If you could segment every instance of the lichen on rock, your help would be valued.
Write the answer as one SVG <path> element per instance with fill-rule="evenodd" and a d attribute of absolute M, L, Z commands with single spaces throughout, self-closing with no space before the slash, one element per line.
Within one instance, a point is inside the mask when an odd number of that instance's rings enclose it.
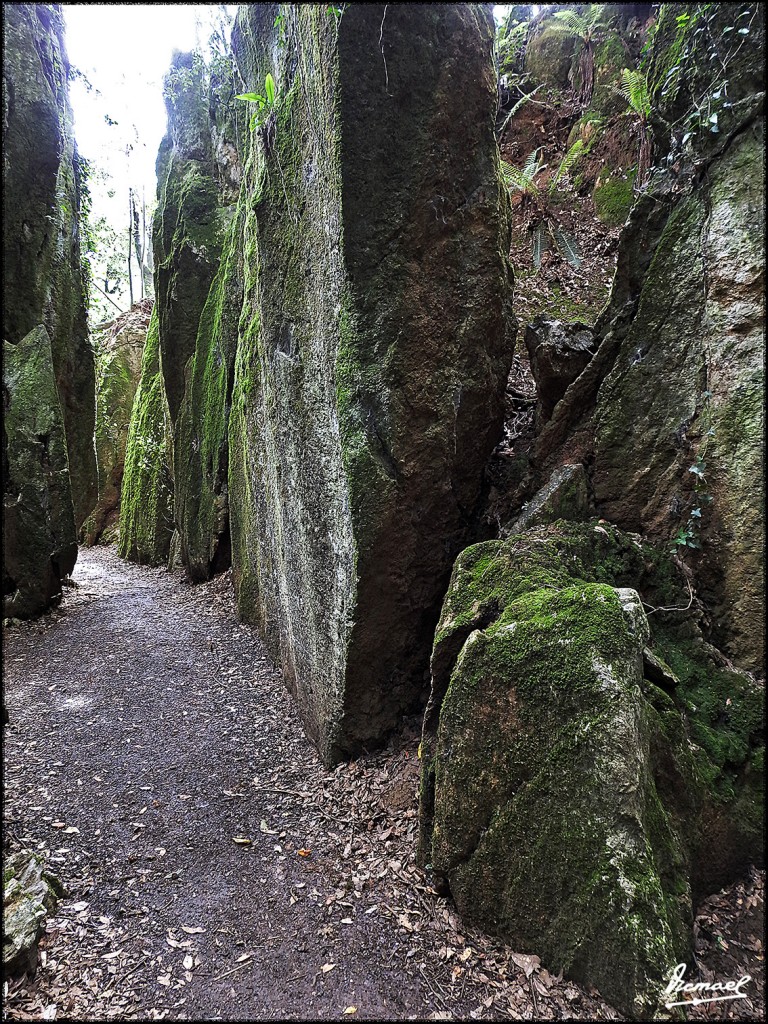
<path fill-rule="evenodd" d="M 68 61 L 64 44 L 64 27 L 60 4 L 13 4 L 4 9 L 3 59 L 3 157 L 4 165 L 3 188 L 3 336 L 10 344 L 18 344 L 40 324 L 48 332 L 68 451 L 75 521 L 78 528 L 92 508 L 97 498 L 97 472 L 94 445 L 95 385 L 94 358 L 87 334 L 85 273 L 81 260 L 81 189 L 82 167 L 75 145 L 72 114 L 68 96 Z"/>
<path fill-rule="evenodd" d="M 45 929 L 47 915 L 54 912 L 57 904 L 57 898 L 65 893 L 58 879 L 46 870 L 46 862 L 43 856 L 24 849 L 4 859 L 3 874 L 3 971 L 5 976 L 36 971 L 38 959 L 38 942 Z"/>

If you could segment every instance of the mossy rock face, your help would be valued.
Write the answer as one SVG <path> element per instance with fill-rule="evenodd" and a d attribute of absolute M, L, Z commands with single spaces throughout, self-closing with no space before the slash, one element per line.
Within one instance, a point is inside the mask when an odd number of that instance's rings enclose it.
<path fill-rule="evenodd" d="M 554 28 L 544 19 L 527 42 L 524 63 L 525 72 L 529 75 L 533 85 L 546 85 L 562 91 L 570 85 L 570 73 L 576 47 L 575 37 Z"/>
<path fill-rule="evenodd" d="M 764 659 L 763 576 L 763 501 L 753 482 L 762 478 L 764 355 L 763 253 L 764 133 L 762 118 L 737 137 L 722 157 L 715 161 L 700 189 L 679 202 L 668 219 L 640 289 L 637 311 L 623 339 L 618 356 L 598 395 L 593 480 L 596 501 L 606 517 L 629 528 L 671 537 L 686 523 L 692 511 L 701 549 L 699 572 L 704 596 L 713 612 L 713 637 L 744 668 L 759 669 Z M 703 464 L 703 478 L 690 472 L 690 467 Z"/>
<path fill-rule="evenodd" d="M 128 434 L 121 493 L 119 549 L 120 556 L 141 564 L 160 565 L 167 560 L 173 528 L 173 489 L 171 477 L 172 445 L 169 420 L 160 367 L 157 305 L 153 308 L 143 354 L 141 378 L 135 395 Z"/>
<path fill-rule="evenodd" d="M 636 538 L 594 521 L 586 524 L 557 524 L 465 549 L 457 561 L 436 635 L 432 659 L 432 693 L 425 718 L 422 755 L 420 858 L 447 881 L 462 916 L 520 949 L 538 953 L 549 967 L 598 987 L 604 998 L 631 1017 L 652 1016 L 672 968 L 686 958 L 691 946 L 692 898 L 743 868 L 746 858 L 760 862 L 762 793 L 754 754 L 762 749 L 759 692 L 748 677 L 735 673 L 714 683 L 707 671 L 707 648 L 695 626 L 651 629 L 638 591 L 626 585 L 633 579 L 646 599 L 685 603 L 681 583 L 663 555 Z M 732 693 L 730 722 L 717 718 L 727 686 Z M 710 850 L 711 835 L 718 836 L 718 851 Z"/>
<path fill-rule="evenodd" d="M 61 580 L 72 572 L 77 558 L 77 543 L 63 417 L 56 383 L 49 336 L 44 326 L 39 325 L 18 344 L 3 343 L 3 368 L 4 427 L 3 432 L 4 524 L 4 564 L 3 575 L 4 617 L 23 618 L 40 613 L 61 596 Z"/>
<path fill-rule="evenodd" d="M 176 538 L 173 557 L 183 564 L 192 579 L 205 579 L 230 565 L 227 436 L 243 278 L 242 230 L 246 200 L 236 209 L 243 164 L 235 142 L 247 136 L 246 105 L 231 101 L 236 88 L 229 73 L 209 71 L 192 54 L 177 54 L 164 83 L 169 132 L 160 147 L 158 203 L 154 235 L 162 376 L 174 440 L 173 478 Z"/>
<path fill-rule="evenodd" d="M 99 475 L 99 496 L 96 506 L 81 528 L 80 534 L 84 544 L 93 545 L 100 541 L 111 543 L 116 533 L 126 447 L 133 402 L 141 375 L 142 358 L 152 306 L 151 300 L 144 300 L 129 311 L 103 327 L 93 339 L 97 357 L 97 408 L 95 440 Z"/>
<path fill-rule="evenodd" d="M 72 116 L 68 96 L 68 62 L 64 45 L 64 29 L 60 5 L 13 4 L 4 9 L 3 93 L 4 97 L 3 146 L 3 251 L 4 255 L 3 338 L 16 345 L 42 324 L 48 333 L 68 448 L 74 512 L 78 527 L 93 507 L 97 494 L 97 472 L 93 441 L 95 406 L 94 356 L 88 340 L 86 317 L 86 287 L 80 253 L 80 164 L 75 145 Z"/>
<path fill-rule="evenodd" d="M 621 113 L 627 109 L 627 104 L 619 90 L 622 83 L 622 69 L 635 67 L 628 47 L 625 43 L 620 32 L 610 29 L 594 46 L 594 79 L 593 92 L 590 103 L 591 108 L 606 117 Z"/>
<path fill-rule="evenodd" d="M 261 91 L 267 72 L 276 81 L 277 103 L 265 127 L 257 131 L 245 174 L 245 283 L 229 433 L 229 488 L 234 577 L 241 615 L 260 625 L 298 698 L 305 722 L 327 762 L 381 740 L 403 712 L 425 698 L 430 639 L 453 557 L 462 545 L 479 492 L 483 465 L 500 433 L 503 389 L 513 350 L 503 322 L 509 287 L 507 206 L 493 134 L 496 94 L 490 55 L 494 25 L 484 8 L 350 5 L 338 23 L 322 6 L 298 5 L 283 24 L 284 44 L 278 47 L 274 6 L 241 7 L 232 39 L 247 90 Z"/>
<path fill-rule="evenodd" d="M 216 162 L 212 145 L 208 98 L 208 79 L 202 62 L 190 53 L 176 53 L 164 83 L 169 132 L 162 143 L 158 160 L 158 200 L 153 229 L 156 301 L 158 310 L 160 349 L 164 385 L 171 421 L 175 425 L 184 394 L 186 365 L 194 353 L 200 317 L 217 269 L 227 222 L 221 211 Z"/>

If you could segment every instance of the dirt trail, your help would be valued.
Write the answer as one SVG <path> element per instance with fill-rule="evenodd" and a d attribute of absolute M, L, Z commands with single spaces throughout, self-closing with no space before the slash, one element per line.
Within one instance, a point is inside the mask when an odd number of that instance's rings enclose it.
<path fill-rule="evenodd" d="M 83 550 L 61 608 L 46 617 L 8 628 L 5 647 L 5 688 L 11 719 L 4 743 L 6 845 L 45 850 L 68 890 L 41 946 L 43 962 L 34 981 L 12 982 L 5 1003 L 10 1020 L 63 1016 L 73 1019 L 392 1019 L 616 1017 L 598 997 L 548 974 L 537 962 L 462 926 L 449 899 L 438 897 L 415 865 L 418 722 L 408 723 L 388 749 L 332 771 L 324 769 L 302 731 L 291 699 L 253 630 L 236 622 L 228 577 L 192 588 L 180 574 L 126 564 L 110 548 Z"/>

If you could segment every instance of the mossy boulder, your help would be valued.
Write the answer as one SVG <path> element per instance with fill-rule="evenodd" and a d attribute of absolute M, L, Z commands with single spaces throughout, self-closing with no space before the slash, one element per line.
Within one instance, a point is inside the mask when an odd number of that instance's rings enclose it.
<path fill-rule="evenodd" d="M 56 383 L 49 336 L 44 326 L 39 325 L 17 344 L 3 343 L 3 402 L 4 558 L 3 579 L 4 613 L 6 617 L 24 618 L 40 613 L 61 596 L 61 580 L 73 570 L 77 556 L 77 542 L 63 416 Z"/>
<path fill-rule="evenodd" d="M 94 347 L 97 354 L 97 410 L 95 439 L 99 477 L 99 496 L 96 506 L 81 528 L 80 535 L 84 543 L 92 545 L 100 541 L 110 543 L 116 539 L 122 481 L 128 432 L 135 394 L 141 375 L 142 358 L 152 307 L 152 300 L 143 300 L 131 309 L 97 331 L 94 338 Z"/>
<path fill-rule="evenodd" d="M 539 954 L 548 966 L 594 986 L 624 1014 L 646 1019 L 653 1014 L 672 968 L 690 955 L 693 900 L 732 877 L 750 860 L 762 861 L 762 780 L 756 769 L 761 743 L 760 691 L 748 676 L 730 671 L 728 679 L 713 680 L 706 646 L 691 619 L 682 626 L 651 625 L 642 602 L 651 600 L 685 608 L 685 589 L 665 556 L 636 538 L 594 521 L 584 524 L 559 523 L 467 548 L 457 560 L 435 639 L 432 660 L 432 688 L 423 734 L 420 858 L 448 883 L 462 916 L 521 949 Z"/>
<path fill-rule="evenodd" d="M 377 742 L 425 697 L 430 640 L 454 555 L 465 541 L 480 492 L 483 465 L 500 434 L 504 385 L 513 353 L 504 316 L 509 288 L 507 206 L 493 133 L 497 90 L 491 59 L 493 22 L 485 7 L 351 4 L 338 22 L 321 6 L 297 5 L 278 30 L 272 5 L 241 7 L 232 39 L 247 90 L 261 91 L 267 72 L 276 80 L 276 107 L 257 132 L 245 172 L 245 283 L 229 432 L 229 488 L 234 577 L 241 616 L 259 624 L 299 701 L 306 727 L 329 763 Z"/>
<path fill-rule="evenodd" d="M 67 443 L 75 520 L 78 527 L 95 504 L 97 493 L 97 471 L 93 441 L 95 406 L 94 356 L 88 340 L 86 317 L 86 278 L 81 259 L 81 207 L 83 166 L 77 154 L 68 95 L 68 65 L 60 4 L 13 4 L 4 9 L 3 58 L 3 269 L 3 338 L 16 345 L 42 324 L 48 333 Z"/>
<path fill-rule="evenodd" d="M 141 564 L 160 565 L 167 560 L 173 529 L 173 488 L 171 476 L 172 454 L 172 439 L 160 365 L 157 304 L 153 308 L 143 353 L 141 378 L 135 395 L 128 434 L 121 492 L 119 527 L 119 553 L 123 557 Z"/>

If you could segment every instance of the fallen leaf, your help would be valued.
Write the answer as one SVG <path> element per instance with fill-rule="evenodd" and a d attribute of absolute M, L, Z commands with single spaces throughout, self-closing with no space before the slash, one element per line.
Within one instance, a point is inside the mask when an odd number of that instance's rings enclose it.
<path fill-rule="evenodd" d="M 205 928 L 197 926 L 186 926 L 182 925 L 181 930 L 188 934 L 200 934 L 205 932 L 207 930 Z"/>
<path fill-rule="evenodd" d="M 247 960 L 252 958 L 253 954 L 249 952 L 241 955 L 235 962 L 237 963 L 241 963 Z"/>
<path fill-rule="evenodd" d="M 323 973 L 327 973 L 334 969 L 336 966 L 335 964 L 325 963 L 321 969 Z"/>
<path fill-rule="evenodd" d="M 311 850 L 303 848 L 300 848 L 297 852 L 298 856 L 305 857 L 309 857 L 311 854 Z"/>
<path fill-rule="evenodd" d="M 273 830 L 268 827 L 266 820 L 262 819 L 260 823 L 260 831 L 266 834 L 273 835 L 277 834 L 277 830 Z"/>
<path fill-rule="evenodd" d="M 69 826 L 64 829 L 64 834 L 79 834 L 80 832 L 79 828 L 73 826 Z"/>
<path fill-rule="evenodd" d="M 237 844 L 242 845 L 249 845 L 253 842 L 250 838 L 242 837 L 232 837 L 232 841 Z"/>
<path fill-rule="evenodd" d="M 194 961 L 192 955 L 185 955 L 183 962 L 183 966 L 188 972 L 194 965 Z"/>
<path fill-rule="evenodd" d="M 357 1012 L 357 1008 L 354 1006 L 350 1006 L 346 1008 L 345 1008 L 343 1012 L 344 1015 L 349 1015 L 353 1014 Z"/>

